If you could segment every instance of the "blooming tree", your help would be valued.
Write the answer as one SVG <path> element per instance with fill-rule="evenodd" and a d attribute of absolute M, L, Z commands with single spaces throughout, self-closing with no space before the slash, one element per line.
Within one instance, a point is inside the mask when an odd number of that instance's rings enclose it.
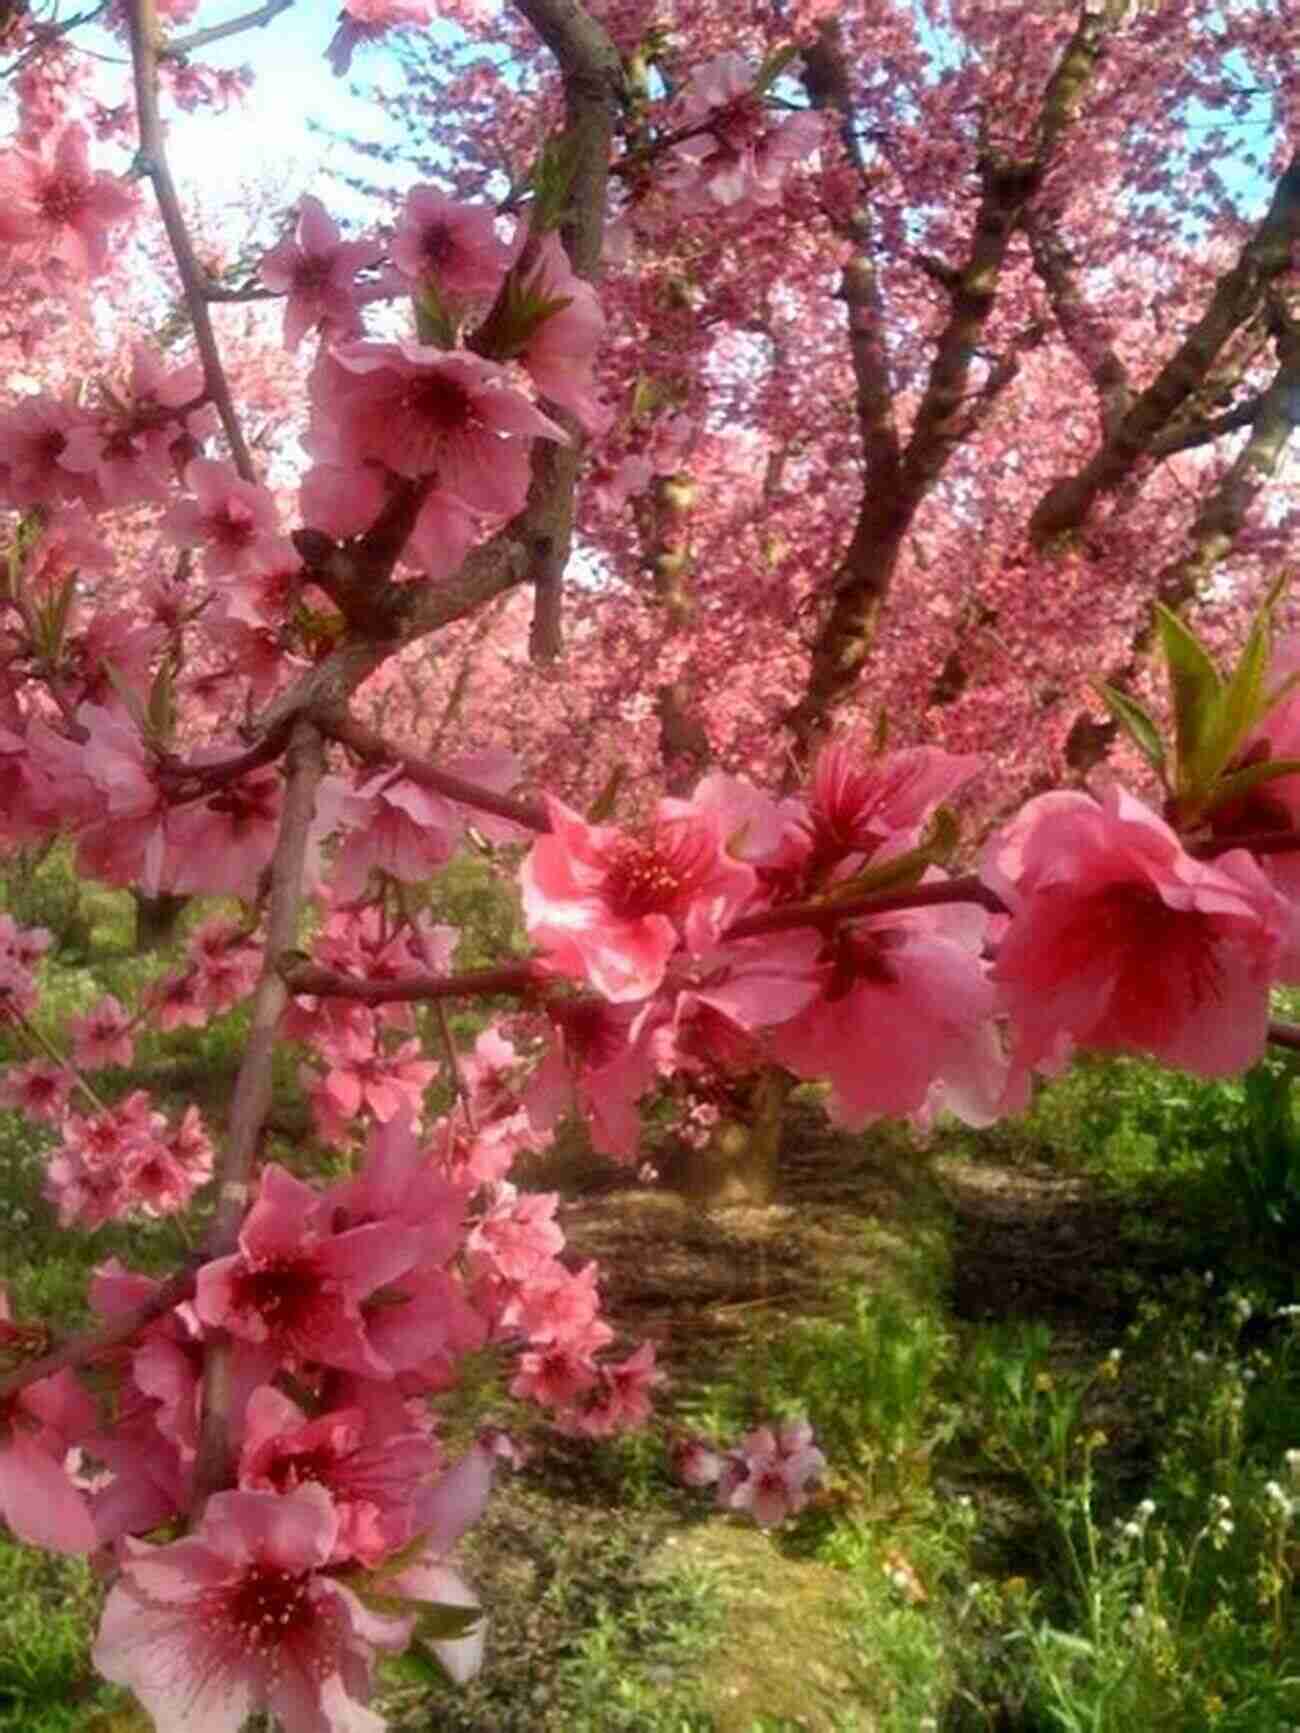
<path fill-rule="evenodd" d="M 449 4 L 346 0 L 328 58 L 340 74 L 392 32 L 414 32 L 401 115 L 435 92 L 448 182 L 405 185 L 387 221 L 356 237 L 314 192 L 234 276 L 214 264 L 170 173 L 167 114 L 236 97 L 241 80 L 204 66 L 204 49 L 291 9 L 286 0 L 207 26 L 185 0 L 120 0 L 99 19 L 130 52 L 131 94 L 98 89 L 70 50 L 80 19 L 5 18 L 14 135 L 0 157 L 4 341 L 12 398 L 0 412 L 0 841 L 72 837 L 79 871 L 119 887 L 227 899 L 131 1007 L 109 996 L 51 1036 L 40 1010 L 43 934 L 0 919 L 0 1018 L 32 1057 L 5 1074 L 2 1100 L 53 1129 L 46 1195 L 70 1229 L 205 1208 L 194 1258 L 161 1281 L 107 1260 L 93 1277 L 94 1329 L 58 1344 L 0 1299 L 0 1515 L 22 1541 L 99 1558 L 112 1580 L 94 1655 L 103 1674 L 132 1688 L 160 1728 L 233 1733 L 259 1709 L 293 1733 L 365 1733 L 377 1657 L 421 1643 L 458 1679 L 482 1659 L 482 1610 L 450 1557 L 512 1446 L 494 1430 L 449 1462 L 434 1417 L 468 1354 L 496 1356 L 514 1397 L 593 1438 L 643 1423 L 660 1377 L 652 1344 L 621 1345 L 601 1311 L 598 1269 L 566 1262 L 555 1197 L 518 1190 L 513 1166 L 575 1112 L 602 1153 L 636 1159 L 641 1098 L 670 1089 L 691 1145 L 773 1075 L 820 1083 L 837 1122 L 1011 1113 L 1078 1049 L 1140 1053 L 1219 1075 L 1300 1034 L 1269 1019 L 1271 986 L 1300 978 L 1295 637 L 1273 642 L 1280 590 L 1260 591 L 1291 522 L 1278 475 L 1296 404 L 1297 168 L 1255 156 L 1265 208 L 1247 219 L 1199 152 L 1205 198 L 1181 215 L 1151 164 L 1200 114 L 1231 111 L 1240 77 L 1264 79 L 1284 136 L 1298 85 L 1275 13 L 1222 11 L 1172 0 L 1132 16 L 1115 0 L 1007 28 L 993 8 L 956 8 L 937 38 L 920 4 L 837 16 L 809 0 L 739 29 L 728 9 L 692 9 L 670 30 L 637 5 Z M 243 1004 L 249 1032 L 222 1133 L 99 1075 L 130 1063 L 137 1028 L 197 1028 Z M 824 1463 L 805 1422 L 714 1452 L 691 1444 L 682 1472 L 762 1523 L 798 1509 Z M 458 969 L 458 933 L 429 919 L 419 888 L 469 845 L 517 887 L 527 951 Z M 292 1042 L 316 1131 L 342 1178 L 304 1177 L 267 1142 L 275 1051 Z M 976 627 L 1030 674 L 963 708 Z M 492 1008 L 470 1053 L 413 1014 L 453 999 Z M 33 380 L 47 321 L 113 353 Z M 1154 635 L 1170 680 L 1167 713 L 1128 690 Z M 1117 731 L 1128 754 L 1096 788 L 1027 785 L 1092 765 Z M 1002 818 L 964 873 L 954 802 Z M 1221 565 L 1232 582 L 1199 634 L 1179 616 Z M 886 732 L 920 721 L 927 691 L 940 738 L 891 748 Z M 512 76 L 497 80 L 464 45 L 503 43 Z M 1080 688 L 1082 657 L 1125 678 Z M 166 273 L 134 295 L 125 259 Z M 1102 584 L 1123 600 L 1084 632 Z M 1030 686 L 1049 667 L 1059 689 L 1035 708 Z M 525 670 L 515 601 L 532 599 Z M 1000 762 L 1000 730 L 1037 728 Z M 1194 505 L 1174 509 L 1189 453 Z"/>

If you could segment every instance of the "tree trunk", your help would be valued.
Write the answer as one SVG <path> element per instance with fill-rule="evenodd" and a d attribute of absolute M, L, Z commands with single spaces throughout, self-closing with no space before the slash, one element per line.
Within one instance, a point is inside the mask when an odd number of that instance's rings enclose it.
<path fill-rule="evenodd" d="M 150 896 L 138 890 L 132 890 L 136 911 L 135 932 L 135 947 L 137 954 L 153 952 L 164 948 L 174 939 L 179 920 L 189 901 L 188 896 L 165 893 L 155 896 Z"/>
<path fill-rule="evenodd" d="M 734 1205 L 765 1206 L 775 1200 L 785 1105 L 794 1081 L 786 1072 L 772 1066 L 757 1073 L 746 1089 L 748 1101 L 742 1115 L 722 1120 L 704 1150 L 683 1150 L 678 1158 L 666 1165 L 664 1179 L 676 1189 L 707 1207 Z"/>

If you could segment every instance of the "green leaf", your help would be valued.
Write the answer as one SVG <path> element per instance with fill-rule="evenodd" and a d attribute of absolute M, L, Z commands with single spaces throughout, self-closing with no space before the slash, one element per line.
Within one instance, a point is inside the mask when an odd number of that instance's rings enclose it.
<path fill-rule="evenodd" d="M 173 738 L 175 719 L 174 684 L 174 671 L 172 661 L 168 657 L 159 669 L 150 692 L 146 715 L 146 725 L 150 738 L 163 748 L 169 747 Z"/>
<path fill-rule="evenodd" d="M 1141 704 L 1118 689 L 1103 681 L 1093 681 L 1094 688 L 1117 723 L 1122 727 L 1163 780 L 1165 776 L 1166 763 L 1164 745 L 1155 721 Z"/>
<path fill-rule="evenodd" d="M 1211 736 L 1206 748 L 1215 762 L 1209 774 L 1217 774 L 1235 755 L 1239 746 L 1261 715 L 1265 705 L 1264 683 L 1270 654 L 1271 630 L 1271 611 L 1267 605 L 1256 616 L 1241 655 L 1231 676 L 1221 692 Z"/>
<path fill-rule="evenodd" d="M 422 1642 L 430 1642 L 454 1640 L 468 1635 L 480 1622 L 483 1616 L 481 1608 L 445 1603 L 425 1603 L 419 1607 L 416 1623 L 416 1635 Z M 406 1602 L 406 1611 L 411 1611 L 411 1602 Z"/>
<path fill-rule="evenodd" d="M 1159 603 L 1155 609 L 1159 639 L 1164 653 L 1174 706 L 1178 767 L 1177 784 L 1180 794 L 1195 791 L 1204 780 L 1202 764 L 1206 740 L 1213 726 L 1222 686 L 1221 676 L 1201 642 L 1176 615 Z"/>
<path fill-rule="evenodd" d="M 421 286 L 419 293 L 412 298 L 417 338 L 420 343 L 446 350 L 455 349 L 458 339 L 458 324 L 451 311 L 444 303 L 435 285 L 431 283 Z"/>
<path fill-rule="evenodd" d="M 137 691 L 128 684 L 111 662 L 105 662 L 104 669 L 113 688 L 142 735 L 148 735 L 148 718 Z"/>
<path fill-rule="evenodd" d="M 798 45 L 791 43 L 778 48 L 771 53 L 762 64 L 755 80 L 754 90 L 757 94 L 765 92 L 798 55 L 800 51 Z"/>
<path fill-rule="evenodd" d="M 1286 776 L 1300 774 L 1300 759 L 1263 759 L 1219 779 L 1201 809 L 1207 813 L 1242 798 L 1261 784 Z"/>
<path fill-rule="evenodd" d="M 919 883 L 928 867 L 946 861 L 955 850 L 960 836 L 959 820 L 949 807 L 939 806 L 933 815 L 919 845 L 874 867 L 870 866 L 848 879 L 838 882 L 827 890 L 824 900 L 829 903 L 899 888 L 907 888 Z"/>

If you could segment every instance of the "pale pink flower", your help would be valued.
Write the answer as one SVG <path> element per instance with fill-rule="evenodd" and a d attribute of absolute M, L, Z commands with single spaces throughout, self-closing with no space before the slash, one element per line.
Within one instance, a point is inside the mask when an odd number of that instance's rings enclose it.
<path fill-rule="evenodd" d="M 94 421 L 72 429 L 59 463 L 70 472 L 92 477 L 107 506 L 126 506 L 145 500 L 161 503 L 167 499 L 177 465 L 205 429 L 202 409 L 181 417 L 177 412 L 203 394 L 203 372 L 197 361 L 167 373 L 162 356 L 143 344 L 134 347 L 129 378 L 124 387 L 102 387 L 100 407 Z"/>
<path fill-rule="evenodd" d="M 96 481 L 66 467 L 63 461 L 77 433 L 94 426 L 89 414 L 77 406 L 43 394 L 21 400 L 0 415 L 0 484 L 6 504 L 21 507 L 79 501 L 98 511 L 103 503 Z"/>
<path fill-rule="evenodd" d="M 34 248 L 43 259 L 58 259 L 77 278 L 102 274 L 108 264 L 108 231 L 134 212 L 135 202 L 127 188 L 110 175 L 90 169 L 87 134 L 81 126 L 66 126 L 49 152 L 37 154 L 15 149 L 0 156 L 0 245 Z"/>
<path fill-rule="evenodd" d="M 825 1455 L 812 1443 L 813 1433 L 805 1422 L 788 1422 L 775 1431 L 769 1427 L 761 1427 L 747 1435 L 733 1453 L 719 1481 L 719 1503 L 732 1510 L 747 1512 L 761 1526 L 770 1526 L 799 1511 L 806 1505 L 811 1484 L 820 1478 L 826 1467 Z"/>
<path fill-rule="evenodd" d="M 613 1003 L 645 999 L 659 988 L 669 958 L 683 943 L 696 954 L 710 947 L 755 891 L 755 870 L 728 854 L 715 816 L 681 801 L 661 800 L 656 819 L 640 834 L 605 825 L 590 825 L 562 802 L 546 797 L 552 832 L 538 839 L 521 869 L 524 914 L 530 937 L 556 972 L 587 981 Z"/>
<path fill-rule="evenodd" d="M 996 997 L 980 955 L 989 919 L 978 906 L 952 905 L 839 922 L 827 935 L 815 973 L 820 992 L 804 1011 L 769 1030 L 771 1054 L 802 1077 L 831 1080 L 833 1117 L 849 1129 L 859 1129 L 876 1117 L 920 1113 L 936 1080 L 952 1084 L 950 1100 L 956 1112 L 967 1106 L 978 1124 L 991 1120 L 1005 1082 L 1005 1063 L 990 1030 Z"/>
<path fill-rule="evenodd" d="M 339 230 L 318 199 L 308 194 L 301 199 L 294 235 L 284 239 L 264 255 L 261 265 L 262 280 L 270 290 L 287 294 L 283 335 L 285 349 L 295 350 L 305 335 L 319 324 L 330 337 L 343 338 L 353 335 L 359 326 L 355 295 L 355 277 L 360 270 L 378 264 L 383 249 L 375 240 L 342 241 Z"/>
<path fill-rule="evenodd" d="M 95 1532 L 86 1504 L 62 1467 L 68 1449 L 87 1435 L 94 1423 L 94 1407 L 70 1370 L 60 1372 L 0 1401 L 0 1514 L 15 1536 L 33 1546 L 64 1553 L 88 1553 L 95 1546 Z M 23 1328 L 12 1323 L 6 1290 L 0 1285 L 0 1345 L 22 1339 Z"/>
<path fill-rule="evenodd" d="M 438 1447 L 429 1435 L 407 1428 L 396 1433 L 374 1425 L 361 1407 L 332 1410 L 313 1419 L 272 1386 L 260 1386 L 247 1403 L 244 1442 L 239 1465 L 239 1482 L 243 1488 L 287 1493 L 304 1484 L 318 1483 L 329 1491 L 340 1521 L 332 1562 L 355 1558 L 370 1567 L 411 1538 L 415 1498 L 422 1484 L 430 1480 L 441 1462 Z"/>
<path fill-rule="evenodd" d="M 409 190 L 390 244 L 390 255 L 396 268 L 416 284 L 433 283 L 438 290 L 454 295 L 494 297 L 511 260 L 511 249 L 496 235 L 496 217 L 490 206 L 456 203 L 431 185 L 420 185 Z"/>
<path fill-rule="evenodd" d="M 624 1361 L 599 1364 L 597 1383 L 570 1416 L 562 1417 L 561 1423 L 587 1436 L 601 1438 L 632 1430 L 645 1424 L 651 1412 L 654 1389 L 666 1381 L 666 1375 L 657 1369 L 655 1344 L 646 1341 Z"/>
<path fill-rule="evenodd" d="M 162 531 L 180 545 L 205 547 L 205 572 L 210 579 L 253 569 L 275 558 L 279 550 L 277 539 L 278 520 L 274 499 L 267 489 L 242 479 L 230 463 L 197 457 L 186 469 L 185 482 L 194 498 L 179 501 L 163 518 Z"/>
<path fill-rule="evenodd" d="M 1072 1045 L 1148 1055 L 1205 1075 L 1226 1075 L 1245 1069 L 1263 1053 L 1269 1012 L 1269 989 L 1288 926 L 1287 910 L 1250 855 L 1238 849 L 1206 863 L 1189 856 L 1172 830 L 1132 796 L 1112 788 L 1101 801 L 1064 791 L 1037 797 L 986 847 L 981 874 L 1012 911 L 992 970 L 1002 1008 L 1009 1014 L 1017 1040 L 1016 1073 L 1061 1063 Z"/>
<path fill-rule="evenodd" d="M 552 232 L 541 241 L 536 268 L 527 280 L 530 293 L 567 302 L 538 325 L 519 357 L 543 397 L 573 413 L 589 434 L 598 435 L 607 431 L 613 418 L 610 409 L 598 398 L 592 375 L 596 354 L 605 332 L 605 317 L 593 287 L 574 273 L 558 234 Z"/>
<path fill-rule="evenodd" d="M 250 774 L 191 805 L 174 810 L 169 819 L 170 855 L 169 887 L 178 893 L 238 896 L 250 902 L 256 898 L 263 869 L 269 865 L 278 833 L 281 804 L 281 780 L 275 771 Z"/>
<path fill-rule="evenodd" d="M 690 209 L 699 208 L 701 193 L 708 202 L 738 214 L 777 204 L 786 175 L 798 160 L 811 154 L 822 140 L 822 116 L 807 111 L 778 117 L 753 87 L 754 74 L 742 55 L 728 51 L 695 70 L 687 85 L 681 107 L 683 122 L 707 128 L 674 147 L 676 162 L 666 180 Z"/>
<path fill-rule="evenodd" d="M 307 1484 L 288 1494 L 242 1491 L 216 1493 L 208 1502 L 200 1526 L 186 1539 L 158 1547 L 127 1540 L 122 1574 L 108 1597 L 94 1651 L 95 1666 L 107 1680 L 128 1686 L 145 1706 L 160 1733 L 238 1733 L 251 1713 L 269 1709 L 286 1733 L 383 1733 L 383 1721 L 364 1707 L 375 1649 L 401 1650 L 409 1638 L 411 1621 L 374 1613 L 324 1568 L 335 1551 L 340 1520 L 324 1487 Z"/>
<path fill-rule="evenodd" d="M 76 1081 L 74 1074 L 52 1061 L 38 1059 L 19 1066 L 9 1066 L 0 1078 L 0 1103 L 33 1118 L 56 1123 L 60 1120 Z"/>

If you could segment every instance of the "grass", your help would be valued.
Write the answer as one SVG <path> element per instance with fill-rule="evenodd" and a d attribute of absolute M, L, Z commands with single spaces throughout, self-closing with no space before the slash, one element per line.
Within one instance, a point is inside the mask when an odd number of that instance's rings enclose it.
<path fill-rule="evenodd" d="M 1293 1248 L 1300 1240 L 1300 1164 L 1289 1066 L 1279 1061 L 1244 1082 L 1205 1083 L 1127 1061 L 1087 1062 L 1042 1091 L 1026 1119 L 979 1134 L 943 1127 L 924 1148 L 887 1127 L 857 1139 L 830 1133 L 805 1099 L 792 1106 L 781 1193 L 770 1209 L 702 1211 L 668 1192 L 608 1173 L 570 1138 L 530 1182 L 560 1188 L 573 1255 L 604 1260 L 615 1321 L 658 1342 L 673 1381 L 648 1432 L 592 1448 L 536 1432 L 530 1462 L 503 1483 L 463 1553 L 492 1617 L 486 1671 L 464 1690 L 436 1687 L 412 1668 L 385 1667 L 380 1701 L 396 1733 L 1025 1733 L 1283 1733 L 1300 1725 L 1300 1631 L 1293 1597 L 1300 1555 L 1300 1399 L 1300 1341 Z M 84 1563 L 43 1558 L 0 1541 L 0 1733 L 127 1733 L 142 1726 L 121 1694 L 95 1682 L 87 1658 L 102 1587 Z M 89 1269 L 112 1254 L 148 1271 L 168 1267 L 180 1243 L 171 1225 L 62 1234 L 41 1195 L 44 1136 L 14 1116 L 0 1113 L 0 1273 L 20 1313 L 64 1326 L 83 1317 Z M 667 1447 L 687 1431 L 728 1442 L 764 1418 L 807 1415 L 832 1466 L 825 1486 L 799 1518 L 764 1534 L 670 1480 Z M 19 888 L 64 923 L 41 1014 L 51 1025 L 111 989 L 125 999 L 152 968 L 129 953 L 130 901 L 80 889 L 57 853 Z M 134 1069 L 102 1079 L 110 1095 L 147 1084 L 172 1108 L 196 1096 L 219 1125 L 243 1038 L 239 1016 L 140 1045 Z M 480 871 L 440 886 L 439 918 L 471 920 L 466 965 L 514 937 L 509 910 Z M 291 1055 L 278 1075 L 276 1152 L 306 1172 L 315 1160 Z M 462 1439 L 486 1410 L 511 1418 L 500 1380 L 485 1363 L 472 1388 L 447 1398 L 446 1437 Z"/>

